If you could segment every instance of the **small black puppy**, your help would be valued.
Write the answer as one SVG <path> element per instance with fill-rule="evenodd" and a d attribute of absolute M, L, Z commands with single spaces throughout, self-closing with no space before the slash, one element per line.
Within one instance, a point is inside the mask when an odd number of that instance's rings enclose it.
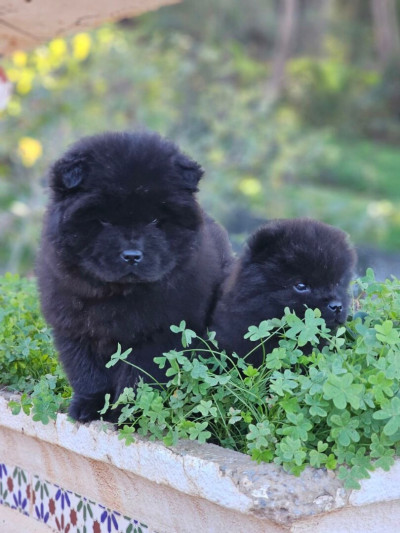
<path fill-rule="evenodd" d="M 319 308 L 328 327 L 333 329 L 346 321 L 349 302 L 348 286 L 353 274 L 356 258 L 355 252 L 343 231 L 327 224 L 310 219 L 294 219 L 292 220 L 275 220 L 258 229 L 249 239 L 246 247 L 223 286 L 221 296 L 217 304 L 210 329 L 216 332 L 216 337 L 220 347 L 230 353 L 235 352 L 242 357 L 255 348 L 255 344 L 243 338 L 250 325 L 259 325 L 264 319 L 279 318 L 283 316 L 285 307 L 288 307 L 300 317 L 304 316 L 306 308 Z M 252 353 L 246 361 L 258 366 L 262 361 L 262 348 Z M 277 345 L 273 341 L 265 345 L 267 352 Z"/>
<path fill-rule="evenodd" d="M 151 132 L 136 133 L 108 133 L 79 140 L 50 169 L 51 195 L 45 218 L 37 269 L 43 314 L 52 327 L 61 360 L 74 391 L 70 414 L 75 420 L 88 421 L 99 417 L 98 411 L 103 406 L 105 393 L 110 393 L 114 401 L 125 386 L 134 386 L 141 374 L 122 362 L 109 370 L 104 367 L 120 342 L 122 349 L 133 348 L 130 361 L 162 382 L 166 378 L 153 361 L 154 357 L 178 346 L 180 338 L 170 331 L 170 326 L 184 319 L 188 326 L 201 334 L 209 324 L 210 316 L 221 283 L 232 259 L 230 244 L 226 232 L 202 211 L 195 198 L 198 183 L 203 173 L 199 165 L 181 152 L 176 145 Z"/>

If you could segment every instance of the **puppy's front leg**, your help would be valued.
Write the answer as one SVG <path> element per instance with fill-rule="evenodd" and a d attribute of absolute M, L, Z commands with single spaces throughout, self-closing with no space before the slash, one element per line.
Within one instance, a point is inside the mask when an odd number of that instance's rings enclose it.
<path fill-rule="evenodd" d="M 111 383 L 111 377 L 112 371 L 105 368 L 103 363 L 92 349 L 89 342 L 75 339 L 71 339 L 55 335 L 55 342 L 58 349 L 60 358 L 74 393 L 69 409 L 69 415 L 74 419 L 81 422 L 86 422 L 100 418 L 99 411 L 104 407 L 104 398 L 106 393 L 112 394 L 113 390 Z"/>

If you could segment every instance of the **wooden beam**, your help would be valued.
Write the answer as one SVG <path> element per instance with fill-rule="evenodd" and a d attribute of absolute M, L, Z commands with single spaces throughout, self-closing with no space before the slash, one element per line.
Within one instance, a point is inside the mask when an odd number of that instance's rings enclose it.
<path fill-rule="evenodd" d="M 55 37 L 86 30 L 106 22 L 139 15 L 147 11 L 154 10 L 162 6 L 176 3 L 181 0 L 70 0 L 66 1 L 54 0 L 0 0 L 0 55 L 6 55 L 18 49 L 28 49 L 33 48 Z"/>

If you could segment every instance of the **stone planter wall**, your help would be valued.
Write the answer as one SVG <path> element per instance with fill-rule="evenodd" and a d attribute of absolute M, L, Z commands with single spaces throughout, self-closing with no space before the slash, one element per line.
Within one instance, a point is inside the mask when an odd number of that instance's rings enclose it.
<path fill-rule="evenodd" d="M 333 473 L 309 468 L 298 478 L 285 473 L 273 464 L 257 465 L 247 456 L 212 445 L 205 445 L 184 441 L 174 448 L 140 439 L 128 447 L 120 440 L 110 425 L 98 422 L 87 425 L 72 424 L 65 415 L 58 415 L 57 421 L 45 426 L 23 414 L 13 416 L 7 406 L 7 399 L 0 397 L 0 519 L 0 531 L 6 533 L 30 533 L 56 531 L 88 533 L 118 532 L 131 533 L 147 532 L 168 533 L 200 532 L 237 533 L 275 533 L 287 531 L 298 533 L 356 533 L 377 532 L 394 533 L 400 531 L 400 459 L 388 473 L 380 470 L 372 473 L 371 479 L 363 481 L 360 491 L 345 491 Z"/>

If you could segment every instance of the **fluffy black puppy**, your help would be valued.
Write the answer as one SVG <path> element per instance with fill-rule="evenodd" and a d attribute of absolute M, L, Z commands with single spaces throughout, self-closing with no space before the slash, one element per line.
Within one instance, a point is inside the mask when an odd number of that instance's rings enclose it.
<path fill-rule="evenodd" d="M 347 236 L 342 230 L 311 219 L 275 220 L 258 229 L 249 239 L 243 253 L 239 258 L 223 286 L 222 293 L 215 310 L 211 330 L 215 331 L 220 347 L 231 353 L 234 352 L 243 357 L 257 345 L 243 338 L 250 325 L 257 325 L 266 319 L 283 317 L 285 307 L 288 307 L 300 317 L 304 316 L 306 308 L 319 308 L 328 327 L 333 329 L 346 320 L 349 302 L 348 286 L 353 274 L 356 257 L 354 249 L 348 241 Z M 250 364 L 259 365 L 262 361 L 262 348 L 253 352 L 247 359 Z M 275 346 L 277 341 L 270 341 L 265 347 L 267 352 Z"/>
<path fill-rule="evenodd" d="M 55 341 L 61 360 L 74 391 L 70 414 L 75 420 L 86 421 L 98 418 L 98 410 L 103 406 L 105 393 L 110 393 L 114 399 L 125 386 L 135 386 L 140 373 L 122 362 L 109 370 L 104 367 L 119 342 L 123 349 L 133 347 L 130 361 L 159 380 L 165 378 L 153 361 L 154 357 L 177 346 L 180 338 L 170 331 L 170 326 L 184 319 L 189 327 L 200 333 L 206 328 L 217 293 L 231 259 L 231 249 L 226 232 L 202 211 L 194 196 L 203 171 L 200 166 L 181 152 L 176 146 L 153 132 L 136 133 L 110 133 L 81 139 L 51 167 L 50 176 L 51 196 L 45 218 L 37 270 L 43 314 L 53 329 Z"/>

